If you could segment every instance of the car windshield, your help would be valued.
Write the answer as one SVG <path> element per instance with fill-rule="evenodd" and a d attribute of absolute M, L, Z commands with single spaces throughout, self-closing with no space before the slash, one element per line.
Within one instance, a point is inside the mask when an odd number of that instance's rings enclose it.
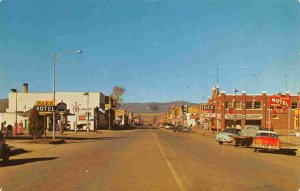
<path fill-rule="evenodd" d="M 270 137 L 276 138 L 280 137 L 276 134 L 270 133 L 257 133 L 256 137 L 257 136 L 259 136 Z"/>

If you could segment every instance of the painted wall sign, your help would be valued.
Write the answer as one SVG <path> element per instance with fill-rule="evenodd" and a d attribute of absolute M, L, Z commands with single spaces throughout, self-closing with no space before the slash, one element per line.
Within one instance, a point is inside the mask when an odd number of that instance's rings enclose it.
<path fill-rule="evenodd" d="M 245 117 L 247 120 L 256 120 L 264 118 L 263 117 L 263 115 L 261 114 L 246 114 Z"/>
<path fill-rule="evenodd" d="M 237 115 L 231 114 L 225 114 L 225 119 L 233 119 L 231 120 L 238 119 L 242 119 L 242 114 L 235 114 Z"/>

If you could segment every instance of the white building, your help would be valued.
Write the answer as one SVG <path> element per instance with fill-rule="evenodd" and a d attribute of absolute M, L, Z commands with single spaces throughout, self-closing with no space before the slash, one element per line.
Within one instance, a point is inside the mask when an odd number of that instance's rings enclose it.
<path fill-rule="evenodd" d="M 70 129 L 74 131 L 76 122 L 78 127 L 86 131 L 88 120 L 90 125 L 90 130 L 94 130 L 98 129 L 105 124 L 105 97 L 103 93 L 99 92 L 56 92 L 56 104 L 62 102 L 66 104 L 69 111 L 65 112 L 62 116 L 64 116 L 62 121 L 66 126 L 67 122 L 71 126 Z M 28 126 L 29 111 L 34 107 L 36 101 L 53 101 L 53 93 L 29 93 L 27 84 L 24 84 L 24 92 L 17 92 L 19 93 L 12 92 L 8 94 L 9 107 L 6 109 L 6 113 L 3 113 L 0 117 L 0 123 L 6 121 L 6 126 L 10 124 L 10 125 L 14 126 L 16 119 L 16 104 L 17 106 L 17 120 L 19 124 L 23 122 L 23 127 L 25 130 Z M 47 115 L 47 127 L 53 127 L 50 124 L 52 120 L 52 114 Z M 59 113 L 55 119 L 60 120 Z"/>

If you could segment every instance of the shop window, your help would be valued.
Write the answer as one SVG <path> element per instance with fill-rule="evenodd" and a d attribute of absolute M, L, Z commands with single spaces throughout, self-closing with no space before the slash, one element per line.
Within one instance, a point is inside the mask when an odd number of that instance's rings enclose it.
<path fill-rule="evenodd" d="M 273 114 L 272 117 L 274 119 L 279 119 L 279 114 Z"/>
<path fill-rule="evenodd" d="M 235 108 L 237 109 L 241 109 L 241 102 L 236 102 L 235 105 L 236 103 Z"/>
<path fill-rule="evenodd" d="M 227 101 L 226 104 L 226 109 L 233 108 L 233 102 L 231 101 Z"/>
<path fill-rule="evenodd" d="M 252 102 L 246 102 L 246 109 L 253 109 Z"/>
<path fill-rule="evenodd" d="M 295 109 L 298 108 L 298 102 L 292 102 L 291 109 Z"/>
<path fill-rule="evenodd" d="M 254 108 L 257 109 L 261 109 L 261 102 L 255 102 L 254 104 Z"/>

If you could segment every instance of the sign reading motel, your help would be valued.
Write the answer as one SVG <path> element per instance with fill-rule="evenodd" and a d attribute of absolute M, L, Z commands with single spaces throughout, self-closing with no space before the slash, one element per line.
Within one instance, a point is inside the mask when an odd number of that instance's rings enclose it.
<path fill-rule="evenodd" d="M 36 108 L 39 113 L 39 114 L 44 115 L 42 114 L 46 115 L 44 114 L 50 114 L 54 112 L 55 112 L 56 107 L 55 106 L 54 102 L 53 101 L 43 100 L 37 100 L 35 103 Z"/>
<path fill-rule="evenodd" d="M 269 106 L 278 107 L 290 107 L 291 99 L 288 97 L 275 96 L 271 96 L 269 99 Z"/>

